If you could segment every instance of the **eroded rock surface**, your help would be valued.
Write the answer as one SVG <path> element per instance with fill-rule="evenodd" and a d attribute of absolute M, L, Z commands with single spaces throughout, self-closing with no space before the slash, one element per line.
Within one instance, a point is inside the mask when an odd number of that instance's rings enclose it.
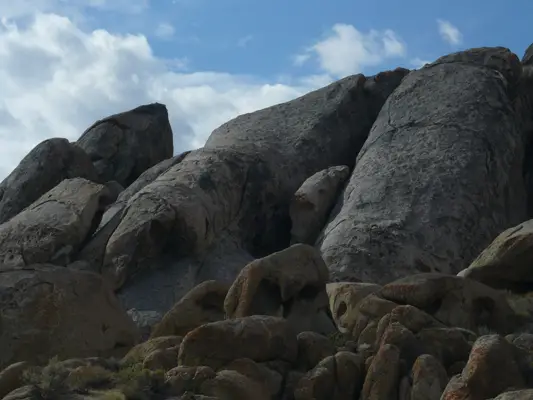
<path fill-rule="evenodd" d="M 63 180 L 79 177 L 95 182 L 99 180 L 98 175 L 88 155 L 79 147 L 62 138 L 52 138 L 40 143 L 28 153 L 10 175 L 0 183 L 0 223 L 4 223 L 16 215 L 39 198 L 45 193 L 52 189 Z"/>
<path fill-rule="evenodd" d="M 100 177 L 105 181 L 117 181 L 125 187 L 132 183 L 144 172 L 151 167 L 173 155 L 173 137 L 166 106 L 158 103 L 154 103 L 140 106 L 131 110 L 109 116 L 96 122 L 83 133 L 76 143 L 81 148 L 89 155 Z"/>
<path fill-rule="evenodd" d="M 59 358 L 119 355 L 138 341 L 138 331 L 102 278 L 92 272 L 74 271 L 67 268 L 50 265 L 32 265 L 21 269 L 5 269 L 0 272 L 0 350 L 0 369 L 14 362 L 25 361 L 33 363 L 45 363 L 56 354 Z"/>
<path fill-rule="evenodd" d="M 320 243 L 320 249 L 333 275 L 354 275 L 365 282 L 384 283 L 417 272 L 456 273 L 467 266 L 492 239 L 504 230 L 523 221 L 526 216 L 526 198 L 524 182 L 521 176 L 525 138 L 518 128 L 512 105 L 515 88 L 520 78 L 521 65 L 516 55 L 503 48 L 480 48 L 445 56 L 421 69 L 409 74 L 387 100 L 357 158 L 357 162 L 341 201 L 340 211 L 325 228 Z"/>
<path fill-rule="evenodd" d="M 266 255 L 289 244 L 289 204 L 292 196 L 305 179 L 323 169 L 337 165 L 353 165 L 355 154 L 362 145 L 382 103 L 408 72 L 402 69 L 368 79 L 361 75 L 351 76 L 294 100 L 235 118 L 214 131 L 203 148 L 192 152 L 180 163 L 172 167 L 132 197 L 120 223 L 108 241 L 104 261 L 104 270 L 116 287 L 122 286 L 129 276 L 145 268 L 165 250 L 172 251 L 177 257 L 194 256 L 202 258 L 220 235 L 227 233 L 234 237 L 241 247 L 255 257 Z"/>

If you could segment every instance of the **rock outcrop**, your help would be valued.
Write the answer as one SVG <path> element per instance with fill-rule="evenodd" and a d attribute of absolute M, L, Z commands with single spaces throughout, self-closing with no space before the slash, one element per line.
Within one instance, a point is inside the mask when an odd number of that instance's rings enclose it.
<path fill-rule="evenodd" d="M 521 66 L 519 59 L 506 48 L 484 48 L 445 56 L 417 71 L 410 73 L 388 99 L 380 113 L 365 144 L 357 157 L 357 162 L 341 201 L 343 205 L 325 228 L 319 246 L 332 273 L 343 276 L 353 274 L 361 280 L 384 284 L 413 272 L 457 273 L 471 262 L 496 235 L 526 218 L 526 194 L 522 173 L 525 138 L 518 128 L 512 103 L 515 87 L 520 78 Z"/>
<path fill-rule="evenodd" d="M 78 178 L 84 178 L 95 182 L 99 180 L 98 175 L 89 157 L 82 149 L 65 139 L 56 138 L 46 140 L 37 145 L 20 163 L 10 175 L 0 183 L 0 224 L 9 220 L 65 179 Z"/>
<path fill-rule="evenodd" d="M 166 107 L 158 102 L 138 107 L 128 111 L 110 116 L 96 122 L 83 133 L 75 144 L 82 149 L 89 155 L 101 179 L 105 181 L 116 181 L 122 185 L 127 186 L 134 182 L 144 171 L 162 161 L 169 158 L 173 155 L 173 136 Z"/>
<path fill-rule="evenodd" d="M 165 105 L 154 103 L 99 120 L 75 143 L 53 138 L 38 145 L 0 185 L 0 396 L 3 400 L 40 399 L 378 400 L 528 400 L 533 390 L 533 250 L 531 208 L 533 196 L 533 71 L 530 47 L 521 61 L 506 48 L 476 48 L 445 56 L 415 72 L 399 68 L 370 77 L 352 75 L 294 100 L 235 118 L 213 131 L 204 147 L 173 156 L 172 133 Z"/>

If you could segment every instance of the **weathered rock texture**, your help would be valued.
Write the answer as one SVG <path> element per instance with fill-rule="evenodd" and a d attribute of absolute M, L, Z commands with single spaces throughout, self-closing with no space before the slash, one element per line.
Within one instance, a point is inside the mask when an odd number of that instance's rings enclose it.
<path fill-rule="evenodd" d="M 336 166 L 320 171 L 308 178 L 296 192 L 291 202 L 290 211 L 292 225 L 291 238 L 291 243 L 307 243 L 313 245 L 325 223 L 334 205 L 339 193 L 350 173 L 350 169 L 346 166 Z"/>
<path fill-rule="evenodd" d="M 63 265 L 70 263 L 74 255 L 93 230 L 97 227 L 104 208 L 114 201 L 107 187 L 81 178 L 64 180 L 15 217 L 0 226 L 0 270 L 6 267 L 22 267 L 38 263 L 52 263 Z"/>
<path fill-rule="evenodd" d="M 506 230 L 496 237 L 492 243 L 476 258 L 468 268 L 460 272 L 458 275 L 482 282 L 493 287 L 508 289 L 513 289 L 521 291 L 533 290 L 533 219 Z"/>
<path fill-rule="evenodd" d="M 88 155 L 79 147 L 70 143 L 65 139 L 55 138 L 41 142 L 24 158 L 11 174 L 0 183 L 0 223 L 4 223 L 17 214 L 55 186 L 65 179 L 80 177 L 95 181 L 99 179 Z"/>
<path fill-rule="evenodd" d="M 0 396 L 5 400 L 37 399 L 326 400 L 447 400 L 530 399 L 533 388 L 533 245 L 531 224 L 533 191 L 533 73 L 530 47 L 522 60 L 505 48 L 472 49 L 443 57 L 415 72 L 399 69 L 372 76 L 352 75 L 294 100 L 235 118 L 214 131 L 203 148 L 172 157 L 172 134 L 165 106 L 156 103 L 105 118 L 89 128 L 75 145 L 59 138 L 40 143 L 0 186 Z"/>
<path fill-rule="evenodd" d="M 388 99 L 380 113 L 365 144 L 357 157 L 357 163 L 341 200 L 342 206 L 325 228 L 320 243 L 321 251 L 333 275 L 354 275 L 365 281 L 385 283 L 415 271 L 428 272 L 456 273 L 468 265 L 491 240 L 503 230 L 526 219 L 526 197 L 524 181 L 521 175 L 525 140 L 517 125 L 512 103 L 515 88 L 520 78 L 521 66 L 519 59 L 506 48 L 482 48 L 443 57 L 429 65 L 408 75 Z"/>
<path fill-rule="evenodd" d="M 173 137 L 166 107 L 162 104 L 154 103 L 155 104 L 144 105 L 128 111 L 110 116 L 98 121 L 86 130 L 76 143 L 80 147 L 89 155 L 101 179 L 108 181 L 114 180 L 126 187 L 137 179 L 144 171 L 163 160 L 173 156 Z"/>
<path fill-rule="evenodd" d="M 61 267 L 41 264 L 29 266 L 22 269 L 9 269 L 0 271 L 0 365 L 1 369 L 14 362 L 23 361 L 34 363 L 45 363 L 55 355 L 63 358 L 118 355 L 122 351 L 126 351 L 139 340 L 136 328 L 100 276 L 89 272 L 75 271 Z"/>
<path fill-rule="evenodd" d="M 361 75 L 351 76 L 295 100 L 253 113 L 240 116 L 215 130 L 203 149 L 191 152 L 183 161 L 165 172 L 130 199 L 127 210 L 107 243 L 103 267 L 106 274 L 118 289 L 129 277 L 147 267 L 151 261 L 167 249 L 179 257 L 189 256 L 202 257 L 220 236 L 226 233 L 235 238 L 238 245 L 254 256 L 262 256 L 287 245 L 290 240 L 289 202 L 292 196 L 305 179 L 322 169 L 341 164 L 353 165 L 354 156 L 364 142 L 376 115 L 385 99 L 408 71 L 399 70 L 368 79 Z M 238 269 L 224 277 L 230 281 L 234 279 Z"/>

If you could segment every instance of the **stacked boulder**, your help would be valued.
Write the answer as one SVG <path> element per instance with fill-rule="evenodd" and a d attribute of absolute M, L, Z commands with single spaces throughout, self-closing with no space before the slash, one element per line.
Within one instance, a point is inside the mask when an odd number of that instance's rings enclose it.
<path fill-rule="evenodd" d="M 368 78 L 360 74 L 347 77 L 297 99 L 233 119 L 215 130 L 203 148 L 173 156 L 173 134 L 164 104 L 149 104 L 96 121 L 74 144 L 56 137 L 37 144 L 0 186 L 0 399 L 99 399 L 432 400 L 533 399 L 533 273 L 528 273 L 533 260 L 532 190 L 533 78 L 530 49 L 522 60 L 504 47 L 474 49 L 447 55 L 419 70 L 395 69 Z"/>

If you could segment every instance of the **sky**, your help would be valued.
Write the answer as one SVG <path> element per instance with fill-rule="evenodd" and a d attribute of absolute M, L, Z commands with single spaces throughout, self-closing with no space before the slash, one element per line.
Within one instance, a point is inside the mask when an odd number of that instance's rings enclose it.
<path fill-rule="evenodd" d="M 513 0 L 513 8 L 495 0 L 405 0 L 401 2 L 392 0 L 33 0 L 0 0 L 0 179 L 4 178 L 36 144 L 48 138 L 61 137 L 74 141 L 97 119 L 147 103 L 160 102 L 167 106 L 174 135 L 175 153 L 201 147 L 213 129 L 238 115 L 290 100 L 345 76 L 357 73 L 370 75 L 399 66 L 414 69 L 445 54 L 473 47 L 502 46 L 509 48 L 521 57 L 533 38 L 526 35 L 533 13 L 533 1 Z"/>

